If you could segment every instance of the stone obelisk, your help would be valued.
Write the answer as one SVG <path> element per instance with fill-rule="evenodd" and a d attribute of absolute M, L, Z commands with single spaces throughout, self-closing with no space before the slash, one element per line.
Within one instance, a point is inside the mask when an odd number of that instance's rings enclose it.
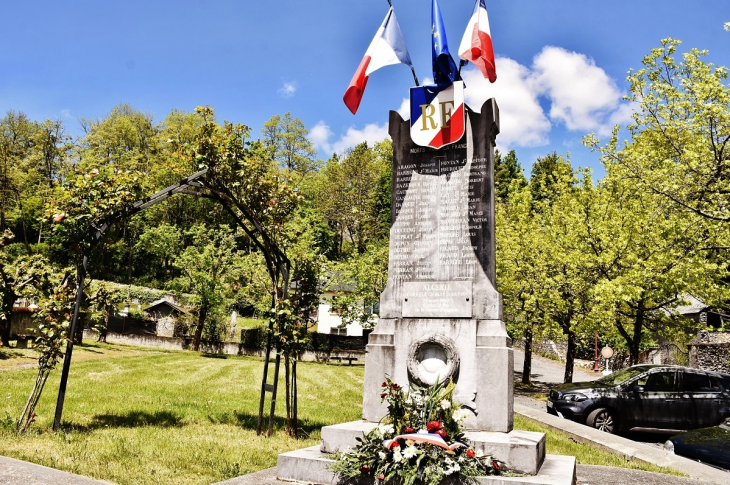
<path fill-rule="evenodd" d="M 430 385 L 451 379 L 456 382 L 456 399 L 473 413 L 465 425 L 470 430 L 510 432 L 512 428 L 513 402 L 513 351 L 502 320 L 502 300 L 496 289 L 495 264 L 493 157 L 495 138 L 500 129 L 497 103 L 489 99 L 478 114 L 467 107 L 466 133 L 459 142 L 439 149 L 417 146 L 410 138 L 410 123 L 391 110 L 389 132 L 393 142 L 393 183 L 388 284 L 381 297 L 380 318 L 367 347 L 363 418 L 377 422 L 385 413 L 378 390 L 386 375 L 405 388 L 411 383 Z"/>

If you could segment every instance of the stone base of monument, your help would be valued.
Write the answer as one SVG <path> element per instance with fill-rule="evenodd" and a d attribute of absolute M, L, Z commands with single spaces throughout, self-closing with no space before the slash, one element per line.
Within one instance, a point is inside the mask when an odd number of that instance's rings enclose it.
<path fill-rule="evenodd" d="M 529 484 L 574 485 L 576 465 L 574 457 L 545 455 L 545 437 L 543 433 L 514 430 L 509 433 L 470 431 L 465 434 L 475 450 L 479 450 L 501 461 L 507 469 L 525 475 L 518 477 L 480 477 L 478 482 L 486 484 Z M 376 423 L 364 421 L 356 421 L 322 428 L 322 445 L 298 450 L 278 455 L 277 476 L 280 480 L 286 480 L 329 485 L 338 483 L 336 476 L 328 469 L 332 461 L 329 456 L 355 447 L 357 438 L 368 432 L 375 427 Z"/>

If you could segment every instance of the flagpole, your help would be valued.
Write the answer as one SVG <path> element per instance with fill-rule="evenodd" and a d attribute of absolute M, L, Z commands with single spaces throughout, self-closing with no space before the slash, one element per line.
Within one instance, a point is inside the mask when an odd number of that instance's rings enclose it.
<path fill-rule="evenodd" d="M 419 82 L 414 69 L 413 66 L 410 66 L 413 76 L 415 82 L 417 87 L 420 86 Z"/>

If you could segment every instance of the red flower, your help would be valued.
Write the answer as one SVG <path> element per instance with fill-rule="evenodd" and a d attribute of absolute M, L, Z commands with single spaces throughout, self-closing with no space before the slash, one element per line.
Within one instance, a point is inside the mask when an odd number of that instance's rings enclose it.
<path fill-rule="evenodd" d="M 385 478 L 384 474 L 380 474 L 378 477 L 378 479 L 382 481 L 386 479 Z"/>
<path fill-rule="evenodd" d="M 433 433 L 441 429 L 442 427 L 441 423 L 437 421 L 432 421 L 427 423 L 427 430 L 429 433 Z"/>
<path fill-rule="evenodd" d="M 366 464 L 365 464 L 360 467 L 361 474 L 369 474 L 370 472 L 370 467 Z"/>
<path fill-rule="evenodd" d="M 442 429 L 437 431 L 436 430 L 436 435 L 437 434 L 443 438 L 445 439 L 447 435 L 446 431 Z"/>
<path fill-rule="evenodd" d="M 477 455 L 476 454 L 473 449 L 472 450 L 471 448 L 466 451 L 466 455 L 471 458 L 473 458 Z"/>
<path fill-rule="evenodd" d="M 384 381 L 381 385 L 381 387 L 385 388 L 386 386 L 387 388 L 387 383 L 385 382 Z"/>
<path fill-rule="evenodd" d="M 499 462 L 495 461 L 493 461 L 492 464 L 495 470 L 500 470 L 500 466 Z"/>
<path fill-rule="evenodd" d="M 408 427 L 407 426 L 404 430 L 405 433 L 413 433 L 415 432 L 414 428 Z"/>

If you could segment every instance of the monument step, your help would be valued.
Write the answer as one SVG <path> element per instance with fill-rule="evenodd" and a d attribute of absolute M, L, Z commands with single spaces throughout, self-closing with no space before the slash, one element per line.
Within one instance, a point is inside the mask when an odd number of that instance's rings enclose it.
<path fill-rule="evenodd" d="M 521 473 L 536 474 L 545 458 L 545 437 L 544 433 L 514 430 L 508 433 L 495 432 L 467 431 L 465 435 L 475 450 L 480 450 L 485 453 L 504 463 L 507 468 Z M 361 420 L 323 427 L 321 433 L 322 440 L 321 451 L 326 454 L 343 452 L 357 445 L 356 438 L 361 438 L 375 427 L 376 423 Z"/>
<path fill-rule="evenodd" d="M 327 454 L 322 453 L 318 445 L 278 455 L 277 472 L 278 480 L 300 482 L 321 485 L 338 485 L 337 476 L 328 469 L 333 460 L 329 459 Z M 517 477 L 490 476 L 486 477 L 478 477 L 478 482 L 483 485 L 574 485 L 576 481 L 576 462 L 575 457 L 568 456 L 546 455 L 544 460 L 537 474 Z M 361 480 L 346 483 L 353 485 L 372 485 L 372 477 Z"/>

